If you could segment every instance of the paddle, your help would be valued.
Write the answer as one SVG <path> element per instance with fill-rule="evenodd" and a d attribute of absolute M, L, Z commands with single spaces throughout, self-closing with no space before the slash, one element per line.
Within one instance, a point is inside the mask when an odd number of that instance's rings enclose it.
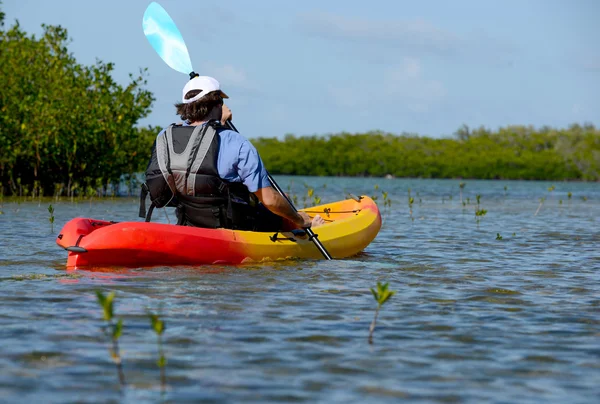
<path fill-rule="evenodd" d="M 167 65 L 178 72 L 191 75 L 193 71 L 191 62 L 188 51 L 182 36 L 175 23 L 162 6 L 155 2 L 148 4 L 143 17 L 143 32 L 153 48 Z M 327 260 L 331 260 L 332 258 L 320 241 L 317 236 L 310 228 L 305 228 L 307 234 L 321 253 Z M 298 212 L 294 205 L 268 173 L 266 173 L 271 184 L 276 190 L 289 204 L 296 214 Z M 237 132 L 237 130 L 231 121 L 227 121 L 228 124 L 231 129 Z"/>

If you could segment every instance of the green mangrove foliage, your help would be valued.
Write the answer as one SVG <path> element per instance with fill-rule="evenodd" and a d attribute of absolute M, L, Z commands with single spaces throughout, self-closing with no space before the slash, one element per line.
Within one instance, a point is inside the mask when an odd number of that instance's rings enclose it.
<path fill-rule="evenodd" d="M 512 126 L 501 128 L 494 132 L 481 128 L 470 131 L 465 125 L 457 132 L 455 138 L 431 138 L 408 134 L 396 135 L 380 132 L 357 134 L 342 133 L 325 136 L 297 137 L 289 134 L 282 140 L 271 138 L 260 138 L 253 141 L 270 172 L 274 174 L 332 176 L 384 176 L 432 178 L 522 179 L 531 180 L 577 180 L 600 181 L 600 130 L 591 125 L 575 124 L 566 129 L 536 128 L 529 126 Z"/>
<path fill-rule="evenodd" d="M 49 217 L 48 219 L 51 226 L 51 233 L 54 233 L 54 223 L 55 219 L 54 212 L 54 208 L 51 203 L 48 207 Z"/>
<path fill-rule="evenodd" d="M 476 200 L 477 206 L 475 211 L 475 215 L 477 226 L 479 226 L 480 220 L 483 217 L 487 214 L 487 210 L 486 209 L 482 209 L 480 205 L 481 200 L 481 196 L 482 195 L 478 194 L 476 196 Z"/>
<path fill-rule="evenodd" d="M 164 353 L 162 336 L 166 328 L 164 321 L 160 319 L 159 315 L 148 311 L 147 313 L 150 321 L 151 327 L 157 335 L 158 351 L 159 356 L 157 361 L 157 365 L 160 369 L 161 379 L 161 384 L 163 391 L 166 387 L 166 365 L 167 361 Z"/>
<path fill-rule="evenodd" d="M 538 206 L 534 215 L 535 217 L 538 214 L 544 203 L 547 198 L 545 195 L 544 197 L 540 197 L 539 200 L 540 204 Z M 552 186 L 548 188 L 548 191 L 550 195 L 555 189 L 555 187 L 553 184 Z"/>
<path fill-rule="evenodd" d="M 35 193 L 42 195 L 64 194 L 88 195 L 105 192 L 107 188 L 143 170 L 148 161 L 149 151 L 158 129 L 135 127 L 138 121 L 148 115 L 153 98 L 152 94 L 143 88 L 146 83 L 144 69 L 137 76 L 131 75 L 127 85 L 118 84 L 112 77 L 114 64 L 99 61 L 90 66 L 79 64 L 68 50 L 69 38 L 66 30 L 58 26 L 43 26 L 43 34 L 38 37 L 26 34 L 17 23 L 9 29 L 0 28 L 0 143 L 0 194 L 25 195 Z"/>
<path fill-rule="evenodd" d="M 96 291 L 97 299 L 103 311 L 103 318 L 106 323 L 103 329 L 105 335 L 112 343 L 110 350 L 111 357 L 116 365 L 119 379 L 121 386 L 125 386 L 125 378 L 122 365 L 122 361 L 120 353 L 118 341 L 122 334 L 123 324 L 122 318 L 115 322 L 114 319 L 114 308 L 113 303 L 115 295 L 115 292 L 111 292 L 107 295 L 105 295 L 100 291 Z"/>
<path fill-rule="evenodd" d="M 369 330 L 369 335 L 368 340 L 369 344 L 373 344 L 373 335 L 375 328 L 378 315 L 381 308 L 395 293 L 395 291 L 388 290 L 389 283 L 383 284 L 377 281 L 377 290 L 372 288 L 370 289 L 377 303 L 377 307 L 371 324 Z"/>

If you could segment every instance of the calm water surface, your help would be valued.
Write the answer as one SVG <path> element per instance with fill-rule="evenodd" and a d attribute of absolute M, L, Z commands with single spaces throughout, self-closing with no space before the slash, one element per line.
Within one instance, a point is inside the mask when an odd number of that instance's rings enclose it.
<path fill-rule="evenodd" d="M 379 195 L 385 190 L 394 203 L 384 213 L 384 223 L 378 238 L 359 256 L 337 261 L 291 261 L 241 266 L 168 267 L 65 272 L 66 252 L 56 247 L 48 221 L 47 202 L 2 202 L 0 220 L 0 402 L 289 402 L 390 402 L 597 403 L 600 396 L 600 184 L 571 183 L 467 181 L 462 196 L 467 206 L 460 204 L 459 181 L 310 178 L 279 177 L 278 182 L 298 195 L 300 207 L 308 184 L 323 201 L 343 200 L 345 193 Z M 138 205 L 134 197 L 96 202 L 55 202 L 55 233 L 69 219 L 79 216 L 110 220 L 136 220 Z M 116 314 L 125 320 L 121 345 L 127 386 L 122 392 L 101 331 L 102 322 L 94 291 L 116 291 Z M 167 391 L 161 395 L 156 359 L 157 347 L 145 313 L 160 306 L 166 323 Z M 367 343 L 368 328 L 376 306 L 369 289 L 378 281 L 386 281 L 397 293 L 381 310 L 373 346 Z M 474 214 L 477 193 L 487 213 L 477 225 Z M 411 218 L 407 200 L 409 187 L 414 200 Z M 168 219 L 159 209 L 153 216 L 163 223 Z M 541 197 L 547 198 L 535 217 Z"/>

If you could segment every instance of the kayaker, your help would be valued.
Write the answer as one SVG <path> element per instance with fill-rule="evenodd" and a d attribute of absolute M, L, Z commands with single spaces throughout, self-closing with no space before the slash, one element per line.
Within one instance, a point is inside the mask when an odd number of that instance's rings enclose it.
<path fill-rule="evenodd" d="M 243 136 L 225 126 L 232 117 L 232 113 L 222 100 L 229 97 L 220 89 L 220 83 L 214 78 L 191 73 L 191 78 L 183 88 L 182 102 L 175 105 L 177 113 L 184 123 L 178 125 L 174 124 L 159 133 L 152 149 L 152 155 L 146 171 L 146 181 L 143 187 L 140 214 L 149 220 L 153 207 L 175 206 L 179 224 L 207 228 L 225 228 L 260 231 L 279 231 L 286 227 L 283 218 L 300 228 L 314 227 L 323 224 L 324 220 L 318 214 L 313 220 L 304 212 L 295 212 L 289 204 L 270 184 L 262 161 L 255 147 Z M 150 194 L 152 205 L 146 216 L 144 202 L 146 193 Z"/>

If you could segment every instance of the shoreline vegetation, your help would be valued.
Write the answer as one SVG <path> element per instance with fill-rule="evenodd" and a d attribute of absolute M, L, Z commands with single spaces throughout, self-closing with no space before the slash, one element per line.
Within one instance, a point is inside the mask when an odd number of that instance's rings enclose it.
<path fill-rule="evenodd" d="M 146 168 L 152 144 L 161 127 L 139 127 L 138 122 L 149 115 L 154 97 L 145 87 L 147 71 L 143 69 L 124 86 L 112 79 L 113 64 L 99 61 L 89 67 L 79 64 L 68 50 L 69 38 L 66 30 L 59 26 L 43 26 L 44 32 L 38 37 L 24 33 L 18 23 L 8 29 L 4 28 L 4 15 L 0 12 L 0 132 L 0 196 L 44 196 L 89 197 L 114 195 L 120 184 L 128 184 L 129 194 L 137 194 L 138 176 Z M 574 124 L 565 129 L 525 126 L 509 126 L 493 131 L 483 128 L 473 130 L 464 125 L 450 138 L 421 137 L 415 134 L 396 135 L 379 131 L 360 134 L 341 133 L 322 136 L 301 136 L 287 135 L 284 139 L 270 138 L 251 139 L 272 175 L 343 176 L 470 179 L 577 181 L 600 181 L 600 130 L 589 124 Z"/>

